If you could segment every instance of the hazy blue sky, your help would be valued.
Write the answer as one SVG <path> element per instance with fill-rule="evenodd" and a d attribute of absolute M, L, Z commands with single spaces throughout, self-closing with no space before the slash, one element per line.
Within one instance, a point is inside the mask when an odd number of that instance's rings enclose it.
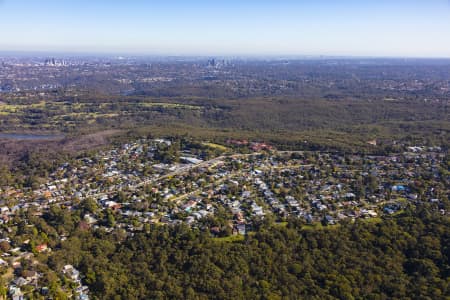
<path fill-rule="evenodd" d="M 334 55 L 450 57 L 450 0 L 295 0 L 172 0 L 158 1 L 130 0 L 126 1 L 102 0 L 0 0 L 0 50 L 22 50 L 67 51 L 160 54 L 194 54 L 217 55 L 227 54 L 286 55 Z"/>

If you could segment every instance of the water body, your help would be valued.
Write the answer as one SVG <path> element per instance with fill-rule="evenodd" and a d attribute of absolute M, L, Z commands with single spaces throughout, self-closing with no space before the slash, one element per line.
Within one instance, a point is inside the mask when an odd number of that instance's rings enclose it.
<path fill-rule="evenodd" d="M 15 133 L 0 133 L 0 139 L 4 139 L 23 140 L 33 140 L 37 141 L 42 140 L 51 140 L 64 138 L 64 135 L 53 134 L 49 135 L 37 134 Z"/>

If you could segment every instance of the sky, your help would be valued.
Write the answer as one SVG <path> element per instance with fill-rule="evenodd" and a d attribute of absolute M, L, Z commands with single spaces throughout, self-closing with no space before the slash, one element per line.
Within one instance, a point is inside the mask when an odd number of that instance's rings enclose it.
<path fill-rule="evenodd" d="M 37 51 L 164 55 L 288 55 L 427 57 L 450 57 L 450 0 L 234 0 L 76 0 L 0 0 L 0 51 Z"/>

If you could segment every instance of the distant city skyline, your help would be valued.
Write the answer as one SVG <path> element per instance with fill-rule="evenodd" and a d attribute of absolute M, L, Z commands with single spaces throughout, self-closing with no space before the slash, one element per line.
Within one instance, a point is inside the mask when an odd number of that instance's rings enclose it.
<path fill-rule="evenodd" d="M 0 51 L 20 51 L 155 55 L 206 55 L 305 56 L 363 56 L 386 57 L 450 57 L 450 2 L 446 0 L 369 0 L 365 1 L 347 0 L 338 1 L 326 0 L 307 1 L 299 0 L 230 0 L 226 1 L 202 0 L 185 1 L 179 0 L 151 1 L 79 0 L 75 1 L 47 0 L 36 1 L 26 0 L 0 0 Z"/>

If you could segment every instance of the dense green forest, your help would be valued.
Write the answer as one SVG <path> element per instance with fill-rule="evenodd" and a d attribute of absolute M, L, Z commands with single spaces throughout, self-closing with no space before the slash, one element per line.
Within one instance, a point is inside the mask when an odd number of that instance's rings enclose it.
<path fill-rule="evenodd" d="M 277 224 L 266 221 L 256 225 L 256 232 L 248 235 L 243 239 L 228 240 L 212 238 L 207 234 L 184 226 L 175 227 L 159 226 L 129 238 L 117 231 L 111 234 L 83 230 L 76 226 L 76 221 L 58 225 L 74 232 L 49 258 L 48 265 L 55 270 L 61 269 L 64 264 L 71 263 L 79 268 L 86 276 L 85 280 L 95 298 L 102 299 L 424 299 L 448 299 L 450 292 L 450 225 L 448 217 L 442 216 L 423 207 L 412 208 L 399 215 L 387 218 L 380 222 L 361 221 L 347 222 L 322 229 L 312 229 L 297 220 L 291 220 L 286 224 Z M 49 224 L 54 223 L 61 211 L 48 214 L 46 219 Z M 64 218 L 76 220 L 80 218 L 75 213 Z M 41 219 L 37 228 L 49 228 Z"/>
<path fill-rule="evenodd" d="M 76 97 L 62 95 L 54 99 L 38 99 L 20 100 L 16 98 L 6 99 L 4 105 L 0 104 L 1 122 L 0 131 L 61 131 L 72 135 L 78 132 L 95 131 L 112 128 L 128 130 L 145 126 L 164 126 L 170 128 L 175 125 L 188 126 L 199 129 L 206 128 L 215 131 L 224 129 L 257 132 L 266 134 L 275 133 L 297 133 L 328 131 L 332 130 L 361 138 L 374 137 L 403 137 L 410 134 L 419 137 L 427 136 L 431 131 L 438 140 L 442 135 L 449 137 L 448 101 L 427 101 L 415 99 L 378 99 L 342 100 L 337 101 L 315 97 L 305 99 L 283 96 L 240 99 L 236 100 L 217 98 L 212 99 L 208 98 L 182 97 L 164 98 L 119 96 L 88 94 Z"/>

